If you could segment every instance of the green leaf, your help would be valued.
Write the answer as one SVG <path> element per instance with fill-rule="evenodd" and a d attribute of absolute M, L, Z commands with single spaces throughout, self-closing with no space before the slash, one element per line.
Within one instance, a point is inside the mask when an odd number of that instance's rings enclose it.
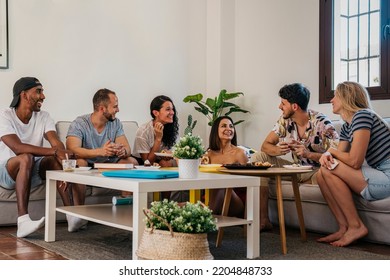
<path fill-rule="evenodd" d="M 224 100 L 224 96 L 226 92 L 226 90 L 224 89 L 219 93 L 216 103 L 216 107 L 218 108 L 222 107 Z"/>
<path fill-rule="evenodd" d="M 187 103 L 192 102 L 198 102 L 202 100 L 203 99 L 203 95 L 200 93 L 193 95 L 189 95 L 184 98 L 183 101 L 183 102 Z"/>
<path fill-rule="evenodd" d="M 204 105 L 203 107 L 205 108 L 195 107 L 194 107 L 196 111 L 200 112 L 201 113 L 206 116 L 208 115 L 208 110 Z"/>
<path fill-rule="evenodd" d="M 224 94 L 224 100 L 228 100 L 239 97 L 241 95 L 245 95 L 241 92 L 237 92 L 235 93 L 228 93 Z"/>
<path fill-rule="evenodd" d="M 205 103 L 206 103 L 207 106 L 211 109 L 210 112 L 210 113 L 214 112 L 216 107 L 215 108 L 216 101 L 215 99 L 207 98 Z"/>
<path fill-rule="evenodd" d="M 239 106 L 233 103 L 229 102 L 224 102 L 223 107 L 224 108 L 231 107 L 235 107 L 239 108 Z"/>
<path fill-rule="evenodd" d="M 202 110 L 201 112 L 205 115 L 209 114 L 207 113 L 212 113 L 212 111 L 204 104 L 198 102 L 196 103 Z"/>
<path fill-rule="evenodd" d="M 182 100 L 187 103 L 190 102 L 194 102 L 199 106 L 194 109 L 206 116 L 209 121 L 208 125 L 212 125 L 216 118 L 223 115 L 225 110 L 230 110 L 224 115 L 228 115 L 234 112 L 248 113 L 249 111 L 242 109 L 237 105 L 231 102 L 225 102 L 228 100 L 236 98 L 241 95 L 245 95 L 241 92 L 237 92 L 229 93 L 225 90 L 227 89 L 222 89 L 217 97 L 211 98 L 206 98 L 206 101 L 202 101 L 203 95 L 200 93 L 193 95 L 189 95 Z"/>
<path fill-rule="evenodd" d="M 231 109 L 224 115 L 229 115 L 234 112 L 248 113 L 250 111 L 246 110 L 236 107 L 233 108 L 229 108 Z"/>

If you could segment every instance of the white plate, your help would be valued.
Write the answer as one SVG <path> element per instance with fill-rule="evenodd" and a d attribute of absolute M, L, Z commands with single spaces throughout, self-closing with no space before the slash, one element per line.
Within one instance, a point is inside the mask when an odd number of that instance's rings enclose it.
<path fill-rule="evenodd" d="M 310 170 L 314 168 L 311 166 L 299 166 L 287 165 L 283 165 L 284 168 L 288 169 L 303 170 Z"/>
<path fill-rule="evenodd" d="M 166 157 L 173 158 L 173 154 L 169 153 L 155 153 L 156 156 L 162 157 Z"/>
<path fill-rule="evenodd" d="M 87 171 L 91 169 L 91 167 L 79 167 L 74 169 L 76 170 L 74 171 Z"/>
<path fill-rule="evenodd" d="M 144 170 L 157 170 L 161 167 L 159 166 L 149 166 L 138 165 L 134 166 L 135 169 Z"/>

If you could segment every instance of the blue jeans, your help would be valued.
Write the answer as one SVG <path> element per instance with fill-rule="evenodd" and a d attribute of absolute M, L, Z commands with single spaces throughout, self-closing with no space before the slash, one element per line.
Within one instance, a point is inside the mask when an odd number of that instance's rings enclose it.
<path fill-rule="evenodd" d="M 387 159 L 378 166 L 379 167 L 373 168 L 366 165 L 362 167 L 362 172 L 364 177 L 368 184 L 366 188 L 360 193 L 362 197 L 367 200 L 378 200 L 383 199 L 390 196 L 390 159 Z"/>

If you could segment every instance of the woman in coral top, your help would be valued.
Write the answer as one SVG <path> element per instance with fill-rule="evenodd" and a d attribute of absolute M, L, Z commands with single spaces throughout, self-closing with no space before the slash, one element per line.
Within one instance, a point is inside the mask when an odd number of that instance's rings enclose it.
<path fill-rule="evenodd" d="M 221 116 L 214 121 L 209 138 L 209 148 L 206 155 L 210 164 L 235 164 L 233 163 L 245 164 L 248 162 L 248 158 L 244 150 L 238 147 L 237 146 L 237 137 L 233 123 L 233 120 L 227 116 Z M 245 210 L 246 188 L 234 188 L 232 192 L 231 200 L 229 208 L 228 216 L 240 217 L 244 217 Z M 225 189 L 215 189 L 210 191 L 210 198 L 209 207 L 212 209 L 214 214 L 221 214 L 225 193 Z"/>

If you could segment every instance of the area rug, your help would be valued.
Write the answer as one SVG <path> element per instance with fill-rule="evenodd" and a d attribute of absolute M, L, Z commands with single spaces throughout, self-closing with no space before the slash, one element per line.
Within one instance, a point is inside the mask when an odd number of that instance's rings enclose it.
<path fill-rule="evenodd" d="M 67 224 L 57 224 L 56 233 L 56 241 L 48 243 L 44 241 L 44 231 L 43 229 L 23 239 L 32 243 L 61 255 L 68 259 L 77 260 L 124 260 L 131 259 L 131 237 L 132 233 L 127 231 L 89 222 L 87 229 L 72 233 L 67 232 Z M 381 260 L 390 259 L 390 256 L 381 255 L 359 250 L 346 248 L 339 248 L 326 244 L 319 243 L 314 240 L 302 241 L 297 237 L 287 237 L 287 244 L 288 252 L 285 256 L 281 254 L 280 238 L 279 234 L 270 232 L 265 232 L 260 234 L 260 249 L 261 253 L 258 259 L 269 260 Z M 208 235 L 210 251 L 216 260 L 246 260 L 246 239 L 242 227 L 231 227 L 225 229 L 222 245 L 217 248 L 215 247 L 216 233 L 212 233 Z"/>

